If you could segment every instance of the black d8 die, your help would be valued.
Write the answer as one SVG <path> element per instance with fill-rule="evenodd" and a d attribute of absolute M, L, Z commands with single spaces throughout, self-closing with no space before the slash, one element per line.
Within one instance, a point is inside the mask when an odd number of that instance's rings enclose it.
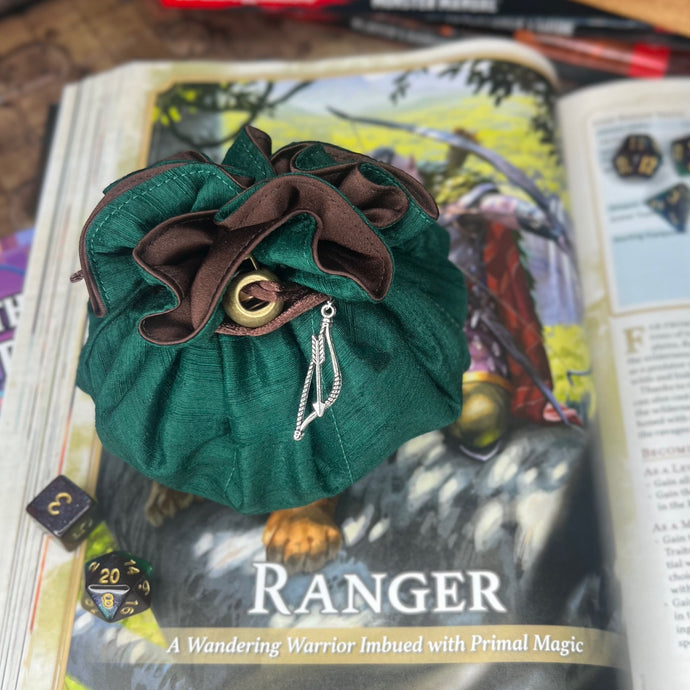
<path fill-rule="evenodd" d="M 613 160 L 614 168 L 619 176 L 623 178 L 635 177 L 650 178 L 655 174 L 662 161 L 662 155 L 655 142 L 649 135 L 641 134 L 633 134 L 626 137 L 615 153 Z"/>
<path fill-rule="evenodd" d="M 141 612 L 149 608 L 151 601 L 151 590 L 150 579 L 152 568 L 146 561 L 134 557 L 126 552 L 110 552 L 86 563 L 84 570 L 85 588 L 82 603 L 85 609 L 108 622 L 114 622 Z"/>
<path fill-rule="evenodd" d="M 26 508 L 27 512 L 52 534 L 60 540 L 66 548 L 70 550 L 76 547 L 101 520 L 100 509 L 96 501 L 73 482 L 63 475 L 59 475 L 44 488 L 31 502 Z"/>
<path fill-rule="evenodd" d="M 690 173 L 690 135 L 682 138 L 672 141 L 672 155 L 677 172 L 681 175 L 686 175 Z"/>

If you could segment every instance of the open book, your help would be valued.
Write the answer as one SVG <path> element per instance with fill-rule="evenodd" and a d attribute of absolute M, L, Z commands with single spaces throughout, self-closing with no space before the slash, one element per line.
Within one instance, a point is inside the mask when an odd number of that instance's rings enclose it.
<path fill-rule="evenodd" d="M 1 491 L 0 642 L 3 688 L 242 687 L 332 687 L 593 688 L 682 688 L 690 672 L 690 585 L 689 432 L 685 353 L 690 336 L 687 213 L 673 224 L 667 205 L 650 201 L 683 181 L 671 159 L 671 142 L 690 133 L 689 82 L 626 83 L 582 92 L 557 104 L 556 76 L 549 64 L 531 50 L 499 40 L 477 40 L 430 50 L 311 63 L 137 63 L 88 79 L 65 90 L 39 212 L 12 372 L 0 420 Z M 451 235 L 451 257 L 470 284 L 466 331 L 473 359 L 464 383 L 469 420 L 415 438 L 342 495 L 336 516 L 344 539 L 338 555 L 315 573 L 289 575 L 282 566 L 267 561 L 261 539 L 264 517 L 244 516 L 207 501 L 196 503 L 154 527 L 144 513 L 151 482 L 99 446 L 91 400 L 73 384 L 85 332 L 87 296 L 83 285 L 71 284 L 82 225 L 111 181 L 181 150 L 197 148 L 218 161 L 246 123 L 268 132 L 276 149 L 295 140 L 324 140 L 392 163 L 422 180 L 438 202 L 441 223 Z M 125 550 L 152 564 L 152 609 L 117 623 L 107 623 L 81 608 L 83 563 L 113 549 Z M 105 521 L 72 553 L 41 531 L 23 508 L 60 472 L 98 498 Z M 619 177 L 614 156 L 627 135 L 650 135 L 662 156 L 650 178 Z"/>

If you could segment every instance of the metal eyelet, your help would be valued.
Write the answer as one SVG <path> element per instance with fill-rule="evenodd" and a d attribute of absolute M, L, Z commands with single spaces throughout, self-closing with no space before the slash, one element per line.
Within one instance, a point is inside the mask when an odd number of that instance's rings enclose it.
<path fill-rule="evenodd" d="M 283 309 L 283 301 L 265 302 L 241 293 L 248 285 L 262 281 L 278 282 L 278 278 L 271 272 L 266 269 L 259 268 L 253 257 L 248 257 L 255 269 L 250 271 L 236 275 L 231 281 L 222 299 L 222 305 L 228 317 L 238 325 L 251 328 L 258 328 L 268 323 L 281 313 Z"/>

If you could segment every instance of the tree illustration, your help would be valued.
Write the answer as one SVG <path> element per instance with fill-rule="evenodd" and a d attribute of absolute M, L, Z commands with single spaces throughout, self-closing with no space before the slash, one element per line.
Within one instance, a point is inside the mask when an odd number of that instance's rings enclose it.
<path fill-rule="evenodd" d="M 531 127 L 539 133 L 541 142 L 548 146 L 552 155 L 558 155 L 555 126 L 555 97 L 554 90 L 548 80 L 532 69 L 519 64 L 489 60 L 476 60 L 471 63 L 467 83 L 475 88 L 475 94 L 486 88 L 498 107 L 503 100 L 517 93 L 528 94 L 534 97 L 537 105 L 537 112 L 531 119 Z M 454 77 L 460 66 L 451 66 L 440 75 Z"/>
<path fill-rule="evenodd" d="M 501 62 L 489 59 L 472 60 L 465 78 L 468 86 L 473 87 L 475 95 L 486 88 L 496 106 L 500 106 L 503 100 L 517 94 L 528 94 L 536 100 L 537 112 L 531 119 L 531 126 L 540 136 L 541 142 L 548 146 L 552 155 L 558 155 L 555 125 L 555 99 L 554 90 L 548 80 L 532 69 L 515 63 Z M 390 99 L 396 105 L 406 97 L 411 85 L 411 75 L 426 71 L 422 69 L 404 72 L 395 79 Z M 439 73 L 439 77 L 453 80 L 468 69 L 466 61 L 450 65 Z"/>
<path fill-rule="evenodd" d="M 308 81 L 298 82 L 279 96 L 274 95 L 276 84 L 268 81 L 250 81 L 246 82 L 202 83 L 177 84 L 159 96 L 154 113 L 154 121 L 169 130 L 181 141 L 195 149 L 220 146 L 233 140 L 244 127 L 252 124 L 257 117 L 262 114 L 271 115 L 279 105 L 286 102 L 295 94 L 309 85 Z M 184 130 L 185 115 L 206 114 L 220 117 L 227 114 L 240 114 L 240 123 L 218 139 L 200 138 L 193 132 Z"/>

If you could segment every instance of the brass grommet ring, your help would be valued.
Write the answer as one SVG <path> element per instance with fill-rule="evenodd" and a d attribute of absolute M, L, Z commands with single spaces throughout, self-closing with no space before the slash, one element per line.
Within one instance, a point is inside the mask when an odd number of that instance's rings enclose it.
<path fill-rule="evenodd" d="M 242 293 L 248 285 L 262 281 L 278 282 L 277 276 L 265 269 L 257 269 L 237 275 L 230 283 L 222 299 L 222 305 L 229 318 L 238 325 L 253 328 L 260 327 L 268 323 L 281 313 L 283 308 L 283 301 L 279 300 L 272 302 L 263 301 Z"/>

